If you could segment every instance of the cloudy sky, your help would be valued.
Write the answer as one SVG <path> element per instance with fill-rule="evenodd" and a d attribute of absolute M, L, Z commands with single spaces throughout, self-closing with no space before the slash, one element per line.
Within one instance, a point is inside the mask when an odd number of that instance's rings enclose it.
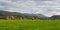
<path fill-rule="evenodd" d="M 0 10 L 8 11 L 12 12 L 16 12 L 27 13 L 32 13 L 37 14 L 35 13 L 42 14 L 43 14 L 47 16 L 58 15 L 60 15 L 60 0 L 0 0 Z"/>

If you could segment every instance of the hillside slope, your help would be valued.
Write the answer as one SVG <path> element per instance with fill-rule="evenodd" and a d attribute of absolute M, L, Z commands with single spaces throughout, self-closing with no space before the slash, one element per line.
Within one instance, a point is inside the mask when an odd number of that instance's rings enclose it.
<path fill-rule="evenodd" d="M 46 18 L 48 17 L 41 14 L 32 14 L 24 13 L 12 12 L 4 11 L 0 10 L 0 15 L 5 15 L 5 16 L 9 15 L 7 16 L 12 15 L 18 15 L 16 16 L 20 15 L 18 16 L 23 16 L 34 17 L 32 16 L 39 18 Z"/>

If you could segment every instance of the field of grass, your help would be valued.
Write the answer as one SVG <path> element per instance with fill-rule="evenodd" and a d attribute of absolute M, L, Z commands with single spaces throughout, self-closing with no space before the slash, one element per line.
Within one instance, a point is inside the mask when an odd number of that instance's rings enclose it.
<path fill-rule="evenodd" d="M 0 30 L 60 30 L 60 20 L 0 20 Z"/>

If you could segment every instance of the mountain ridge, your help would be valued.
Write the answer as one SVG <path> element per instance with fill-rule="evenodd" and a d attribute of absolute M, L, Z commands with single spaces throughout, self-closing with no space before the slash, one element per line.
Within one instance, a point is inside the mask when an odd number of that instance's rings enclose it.
<path fill-rule="evenodd" d="M 48 18 L 48 17 L 42 14 L 32 14 L 24 13 L 12 12 L 4 11 L 0 10 L 0 15 L 9 16 L 15 15 L 18 16 L 24 16 L 31 17 L 35 17 L 40 19 L 41 18 Z"/>

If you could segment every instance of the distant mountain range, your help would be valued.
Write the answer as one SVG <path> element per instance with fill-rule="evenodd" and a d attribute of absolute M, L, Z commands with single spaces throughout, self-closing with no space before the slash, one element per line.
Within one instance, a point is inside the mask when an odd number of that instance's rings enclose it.
<path fill-rule="evenodd" d="M 33 16 L 40 18 L 46 18 L 48 17 L 42 14 L 32 14 L 24 13 L 12 12 L 4 11 L 0 10 L 0 15 L 6 15 L 4 16 L 11 15 L 18 15 L 23 16 L 21 15 L 26 16 L 32 17 Z"/>
<path fill-rule="evenodd" d="M 60 15 L 54 15 L 50 17 L 48 17 L 42 14 L 32 14 L 24 13 L 12 12 L 4 11 L 0 10 L 0 17 L 3 16 L 13 16 L 11 15 L 15 16 L 14 15 L 23 17 L 23 15 L 26 19 L 26 17 L 29 18 L 35 17 L 41 19 L 47 19 L 45 18 L 50 19 L 60 19 Z"/>

